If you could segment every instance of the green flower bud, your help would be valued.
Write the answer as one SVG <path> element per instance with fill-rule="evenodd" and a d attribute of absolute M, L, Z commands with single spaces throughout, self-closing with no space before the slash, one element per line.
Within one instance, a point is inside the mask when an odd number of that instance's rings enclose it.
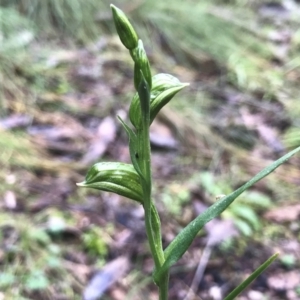
<path fill-rule="evenodd" d="M 152 83 L 152 79 L 149 61 L 141 40 L 139 40 L 138 43 L 138 47 L 132 51 L 131 50 L 132 56 L 132 57 L 135 63 L 134 68 L 134 81 L 135 89 L 138 91 L 142 78 L 142 73 L 148 85 L 149 89 L 151 89 Z"/>
<path fill-rule="evenodd" d="M 130 50 L 135 49 L 138 45 L 138 37 L 133 27 L 124 13 L 124 12 L 115 6 L 111 4 L 110 6 L 111 6 L 113 17 L 116 29 L 121 41 L 126 48 Z"/>
<path fill-rule="evenodd" d="M 157 75 L 153 76 L 152 81 L 152 85 L 150 103 L 150 125 L 155 117 L 162 107 L 168 103 L 176 94 L 188 84 L 182 83 L 175 77 L 171 75 L 162 73 Z M 136 129 L 140 128 L 141 124 L 141 110 L 140 105 L 139 98 L 138 94 L 135 94 L 131 102 L 129 113 L 129 117 L 131 122 Z"/>
<path fill-rule="evenodd" d="M 125 197 L 129 198 L 143 204 L 143 193 L 139 175 L 137 173 L 134 168 L 131 164 L 120 163 L 114 162 L 102 162 L 94 165 L 88 172 L 85 179 L 82 183 L 77 183 L 78 186 L 94 188 L 100 190 L 105 191 L 112 192 Z"/>

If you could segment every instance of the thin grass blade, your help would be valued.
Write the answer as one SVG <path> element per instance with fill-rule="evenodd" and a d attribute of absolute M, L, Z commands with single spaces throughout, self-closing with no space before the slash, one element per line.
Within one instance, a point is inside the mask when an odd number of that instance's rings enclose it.
<path fill-rule="evenodd" d="M 224 300 L 232 300 L 234 299 L 250 285 L 256 278 L 270 266 L 277 257 L 278 255 L 278 253 L 277 253 L 273 255 L 259 267 L 244 281 L 229 294 Z"/>

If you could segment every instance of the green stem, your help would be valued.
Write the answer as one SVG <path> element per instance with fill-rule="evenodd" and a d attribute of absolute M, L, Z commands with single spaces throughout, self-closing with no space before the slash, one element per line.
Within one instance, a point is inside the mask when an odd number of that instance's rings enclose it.
<path fill-rule="evenodd" d="M 138 152 L 140 162 L 140 166 L 143 176 L 142 185 L 143 189 L 144 199 L 145 219 L 148 220 L 148 229 L 151 230 L 151 199 L 152 185 L 151 162 L 151 153 L 149 132 L 150 122 L 150 92 L 148 86 L 141 72 L 142 79 L 139 85 L 138 91 L 140 102 L 141 110 L 142 124 L 141 129 L 137 131 L 138 148 Z"/>
<path fill-rule="evenodd" d="M 163 249 L 158 249 L 161 248 L 156 239 L 155 238 L 155 233 L 152 226 L 152 217 L 151 208 L 152 202 L 151 198 L 152 190 L 151 158 L 151 152 L 149 132 L 150 122 L 150 92 L 146 82 L 143 78 L 139 88 L 139 94 L 141 106 L 142 120 L 142 124 L 141 129 L 137 133 L 139 146 L 138 146 L 140 158 L 140 166 L 143 174 L 144 180 L 142 180 L 142 183 L 144 198 L 145 224 L 151 252 L 155 263 L 155 267 L 158 268 L 163 264 L 164 260 Z"/>
<path fill-rule="evenodd" d="M 159 300 L 167 300 L 168 298 L 168 294 L 169 278 L 169 271 L 167 271 L 162 278 L 159 287 Z"/>
<path fill-rule="evenodd" d="M 145 214 L 146 212 L 149 219 L 149 223 L 151 226 L 151 200 L 152 188 L 151 155 L 150 141 L 149 134 L 150 114 L 149 112 L 149 116 L 143 118 L 143 122 L 140 139 L 139 138 L 140 144 L 140 149 L 142 161 L 142 169 L 141 167 L 144 177 L 145 181 L 143 185 L 144 198 L 144 202 Z"/>
<path fill-rule="evenodd" d="M 142 120 L 142 124 L 141 129 L 137 131 L 138 149 L 140 157 L 140 166 L 143 176 L 142 184 L 144 197 L 145 225 L 150 248 L 154 261 L 156 270 L 158 269 L 164 264 L 164 255 L 161 240 L 159 216 L 152 202 L 151 193 L 152 195 L 152 185 L 151 162 L 151 152 L 149 131 L 150 123 L 150 91 L 147 83 L 142 73 L 141 72 L 142 78 L 138 91 L 140 100 Z M 167 300 L 168 296 L 168 285 L 169 275 L 167 271 L 166 274 L 158 284 L 159 292 L 159 300 Z"/>

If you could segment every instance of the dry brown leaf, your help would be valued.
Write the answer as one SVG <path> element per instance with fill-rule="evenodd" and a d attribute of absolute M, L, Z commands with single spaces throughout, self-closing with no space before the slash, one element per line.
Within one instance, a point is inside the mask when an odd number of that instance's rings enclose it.
<path fill-rule="evenodd" d="M 155 120 L 154 120 L 150 128 L 150 140 L 153 146 L 169 149 L 177 149 L 178 143 L 176 139 L 174 138 L 173 134 L 170 129 L 164 124 Z"/>
<path fill-rule="evenodd" d="M 30 124 L 32 120 L 30 116 L 26 115 L 18 114 L 14 114 L 2 119 L 0 119 L 0 128 L 2 128 L 6 130 L 18 128 L 26 127 Z"/>
<path fill-rule="evenodd" d="M 296 205 L 291 205 L 283 207 L 279 207 L 271 210 L 267 212 L 264 216 L 267 220 L 273 221 L 281 223 L 286 222 L 297 221 L 300 215 L 300 204 L 294 204 Z"/>
<path fill-rule="evenodd" d="M 88 165 L 102 157 L 102 156 L 107 150 L 108 145 L 112 142 L 114 141 L 116 135 L 117 127 L 115 121 L 111 116 L 104 118 L 98 127 L 97 132 L 88 150 L 82 159 L 82 163 Z"/>
<path fill-rule="evenodd" d="M 297 288 L 300 284 L 300 271 L 298 270 L 294 270 L 293 271 L 285 272 L 287 273 L 272 274 L 268 277 L 267 282 L 269 287 L 275 290 L 289 290 Z"/>
<path fill-rule="evenodd" d="M 95 300 L 100 298 L 103 294 L 108 289 L 118 280 L 123 277 L 129 268 L 129 261 L 127 257 L 120 257 L 105 265 L 103 269 L 95 274 L 92 278 L 88 285 L 85 289 L 83 295 L 83 300 Z"/>

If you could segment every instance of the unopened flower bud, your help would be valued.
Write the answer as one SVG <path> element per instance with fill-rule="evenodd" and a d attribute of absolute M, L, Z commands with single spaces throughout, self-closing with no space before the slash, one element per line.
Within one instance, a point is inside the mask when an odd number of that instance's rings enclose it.
<path fill-rule="evenodd" d="M 138 37 L 133 27 L 124 13 L 124 12 L 115 6 L 111 4 L 110 6 L 111 6 L 113 17 L 116 29 L 121 41 L 126 48 L 130 50 L 135 49 L 138 45 Z"/>
<path fill-rule="evenodd" d="M 138 46 L 134 51 L 134 56 L 133 58 L 135 62 L 134 69 L 134 81 L 135 89 L 138 90 L 142 79 L 142 73 L 144 78 L 147 83 L 150 90 L 151 90 L 152 84 L 152 79 L 149 61 L 144 48 L 141 40 L 138 41 Z"/>

